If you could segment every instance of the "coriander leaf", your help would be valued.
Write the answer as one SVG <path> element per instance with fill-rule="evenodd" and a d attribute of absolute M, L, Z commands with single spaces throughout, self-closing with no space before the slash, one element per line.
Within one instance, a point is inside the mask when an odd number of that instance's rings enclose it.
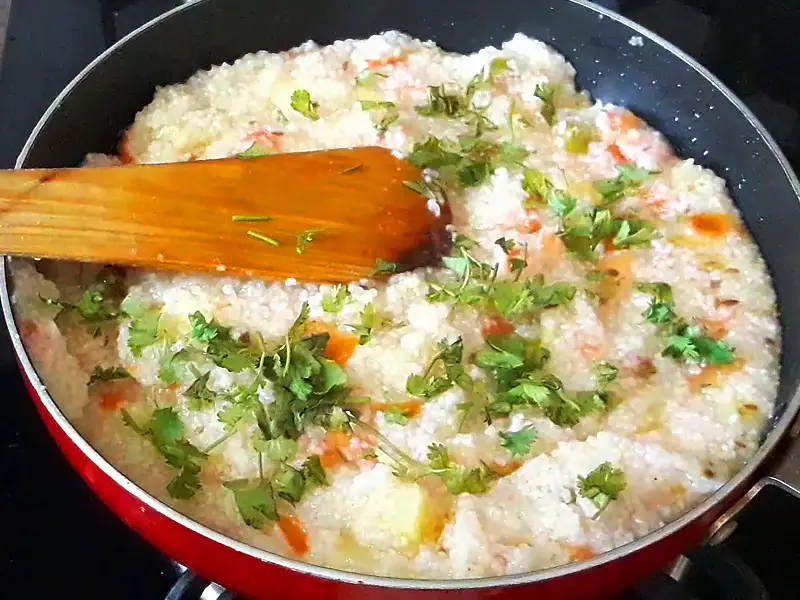
<path fill-rule="evenodd" d="M 670 285 L 662 282 L 656 282 L 652 283 L 641 283 L 637 285 L 638 291 L 651 295 L 655 301 L 674 306 L 674 298 Z"/>
<path fill-rule="evenodd" d="M 623 249 L 639 247 L 649 247 L 651 241 L 659 236 L 658 232 L 653 228 L 645 223 L 640 221 L 630 220 L 625 220 L 620 223 L 618 231 L 612 242 L 615 248 L 619 249 Z"/>
<path fill-rule="evenodd" d="M 318 110 L 319 106 L 317 102 L 312 101 L 310 93 L 304 89 L 298 89 L 293 92 L 290 105 L 294 110 L 307 118 L 314 121 L 319 120 L 320 116 Z"/>
<path fill-rule="evenodd" d="M 513 456 L 526 456 L 531 450 L 532 443 L 537 439 L 537 433 L 533 426 L 529 425 L 517 431 L 499 432 L 500 441 L 500 445 L 505 449 Z"/>
<path fill-rule="evenodd" d="M 464 116 L 469 108 L 470 98 L 466 95 L 455 92 L 448 92 L 443 84 L 438 86 L 428 86 L 428 99 L 427 104 L 415 107 L 416 112 L 421 116 L 436 117 L 445 117 L 454 118 Z"/>
<path fill-rule="evenodd" d="M 409 423 L 409 418 L 400 410 L 395 409 L 384 412 L 384 417 L 386 422 L 395 424 L 400 425 L 405 425 Z"/>
<path fill-rule="evenodd" d="M 619 370 L 613 363 L 603 360 L 595 361 L 592 367 L 592 372 L 599 389 L 604 389 L 617 379 Z"/>
<path fill-rule="evenodd" d="M 287 465 L 283 465 L 279 471 L 275 475 L 272 480 L 273 489 L 278 496 L 291 503 L 294 504 L 301 500 L 304 492 L 306 483 L 305 478 L 302 472 Z"/>
<path fill-rule="evenodd" d="M 371 303 L 366 305 L 360 315 L 360 324 L 353 326 L 354 333 L 358 334 L 359 340 L 359 344 L 363 345 L 367 343 L 371 340 L 375 328 L 381 324 L 381 320 L 378 316 L 375 309 L 374 304 Z"/>
<path fill-rule="evenodd" d="M 236 155 L 237 158 L 244 159 L 259 158 L 275 153 L 272 149 L 257 141 L 256 141 L 244 151 Z"/>
<path fill-rule="evenodd" d="M 318 456 L 312 456 L 305 461 L 302 468 L 302 472 L 307 484 L 308 485 L 327 487 L 329 483 L 327 476 Z"/>
<path fill-rule="evenodd" d="M 128 333 L 127 345 L 134 357 L 141 357 L 143 350 L 156 342 L 158 338 L 159 324 L 161 315 L 157 310 L 153 310 L 138 308 L 131 312 L 132 304 L 128 304 L 125 310 L 131 317 Z"/>
<path fill-rule="evenodd" d="M 174 385 L 180 382 L 185 373 L 186 363 L 190 360 L 191 354 L 186 347 L 174 353 L 165 353 L 161 359 L 158 377 L 162 382 L 168 385 Z"/>
<path fill-rule="evenodd" d="M 122 411 L 123 422 L 130 427 L 140 435 L 148 439 L 171 467 L 179 471 L 167 486 L 167 491 L 173 498 L 182 499 L 190 499 L 201 486 L 199 478 L 200 469 L 200 462 L 207 456 L 184 439 L 184 427 L 177 413 L 171 408 L 155 409 L 146 426 L 138 426 L 127 411 Z"/>
<path fill-rule="evenodd" d="M 545 175 L 538 171 L 530 168 L 525 168 L 523 177 L 522 186 L 523 190 L 530 196 L 529 200 L 535 204 L 531 208 L 546 200 L 552 187 L 552 185 Z"/>
<path fill-rule="evenodd" d="M 439 169 L 443 167 L 457 165 L 461 160 L 460 154 L 449 149 L 446 149 L 443 141 L 430 135 L 425 142 L 414 144 L 412 151 L 407 158 L 415 167 L 422 168 Z"/>
<path fill-rule="evenodd" d="M 672 307 L 668 304 L 664 302 L 652 301 L 648 308 L 643 314 L 646 320 L 651 323 L 657 325 L 675 322 L 678 318 Z"/>
<path fill-rule="evenodd" d="M 308 320 L 310 315 L 310 311 L 308 303 L 304 302 L 295 320 L 287 333 L 287 338 L 292 341 L 296 341 L 300 339 L 305 331 Z"/>
<path fill-rule="evenodd" d="M 210 370 L 199 377 L 184 391 L 183 395 L 189 399 L 188 408 L 193 411 L 202 410 L 211 406 L 216 399 L 217 394 L 206 387 L 210 376 Z"/>
<path fill-rule="evenodd" d="M 384 110 L 384 114 L 378 124 L 377 129 L 378 133 L 384 133 L 392 123 L 393 123 L 399 119 L 399 113 L 395 103 L 387 101 L 361 101 L 361 105 L 362 109 L 367 111 L 377 109 Z"/>
<path fill-rule="evenodd" d="M 501 248 L 506 255 L 517 247 L 517 243 L 513 240 L 502 237 L 498 239 L 493 243 Z"/>
<path fill-rule="evenodd" d="M 462 163 L 457 172 L 458 182 L 465 187 L 475 187 L 480 185 L 486 181 L 492 173 L 493 169 L 491 164 L 487 162 L 469 160 Z"/>
<path fill-rule="evenodd" d="M 558 216 L 562 219 L 574 211 L 576 207 L 577 203 L 576 199 L 563 190 L 549 187 L 546 195 L 548 207 Z"/>
<path fill-rule="evenodd" d="M 296 248 L 297 254 L 302 254 L 306 250 L 308 246 L 315 238 L 315 236 L 324 231 L 321 229 L 309 229 L 311 230 L 306 230 L 297 236 Z"/>
<path fill-rule="evenodd" d="M 190 322 L 192 338 L 201 342 L 208 342 L 216 338 L 222 329 L 216 321 L 207 322 L 201 312 L 197 311 L 189 316 L 189 322 Z"/>
<path fill-rule="evenodd" d="M 348 301 L 350 297 L 350 293 L 349 288 L 345 285 L 337 285 L 335 288 L 335 293 L 329 293 L 322 297 L 322 310 L 331 314 L 336 314 L 340 313 L 344 306 Z"/>
<path fill-rule="evenodd" d="M 549 84 L 545 83 L 546 84 L 538 84 L 535 89 L 534 95 L 542 101 L 542 115 L 548 125 L 553 126 L 556 120 L 556 108 L 554 102 L 555 88 Z"/>
<path fill-rule="evenodd" d="M 624 472 L 620 469 L 615 467 L 608 462 L 604 462 L 585 476 L 578 476 L 578 490 L 580 495 L 590 500 L 598 509 L 597 516 L 607 507 L 610 501 L 616 499 L 627 486 Z"/>
<path fill-rule="evenodd" d="M 693 340 L 698 352 L 705 362 L 712 366 L 731 364 L 735 362 L 735 357 L 733 348 L 722 341 L 713 339 L 705 335 L 695 335 Z"/>
<path fill-rule="evenodd" d="M 223 483 L 225 487 L 233 492 L 236 505 L 243 520 L 249 526 L 258 530 L 262 529 L 270 522 L 276 522 L 279 518 L 272 488 L 268 480 L 259 480 L 252 482 L 248 480 L 241 479 Z"/>
<path fill-rule="evenodd" d="M 701 358 L 700 354 L 693 338 L 685 335 L 672 335 L 667 340 L 667 345 L 662 352 L 662 355 L 672 358 L 691 363 L 699 363 Z"/>
<path fill-rule="evenodd" d="M 431 473 L 441 478 L 449 492 L 454 495 L 467 494 L 482 494 L 487 492 L 495 476 L 484 466 L 471 469 L 452 463 L 446 448 L 440 444 L 430 444 L 428 451 L 428 460 Z"/>
<path fill-rule="evenodd" d="M 391 262 L 378 258 L 376 260 L 376 264 L 375 268 L 371 274 L 371 276 L 380 276 L 389 275 L 397 273 L 398 267 L 396 263 Z"/>
<path fill-rule="evenodd" d="M 617 202 L 626 195 L 637 191 L 646 180 L 652 175 L 659 173 L 656 171 L 650 171 L 631 165 L 622 164 L 617 167 L 618 175 L 612 179 L 602 180 L 594 182 L 594 187 L 600 194 L 602 198 L 601 206 L 608 206 Z"/>
<path fill-rule="evenodd" d="M 202 342 L 207 342 L 206 353 L 216 365 L 233 372 L 239 372 L 245 369 L 254 367 L 258 359 L 257 351 L 248 345 L 233 339 L 230 328 L 222 326 L 214 320 L 207 322 L 199 311 L 189 316 L 193 339 Z"/>
<path fill-rule="evenodd" d="M 507 72 L 510 71 L 509 59 L 504 57 L 497 57 L 490 62 L 489 69 L 489 77 L 494 78 Z"/>
<path fill-rule="evenodd" d="M 95 367 L 89 378 L 88 385 L 103 381 L 110 381 L 131 378 L 131 376 L 126 369 L 119 367 L 100 368 L 102 367 Z"/>

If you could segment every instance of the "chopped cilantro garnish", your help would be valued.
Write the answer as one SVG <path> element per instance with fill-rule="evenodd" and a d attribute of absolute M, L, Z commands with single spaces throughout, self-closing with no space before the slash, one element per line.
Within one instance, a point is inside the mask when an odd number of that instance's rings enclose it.
<path fill-rule="evenodd" d="M 537 432 L 533 426 L 529 425 L 517 431 L 499 432 L 500 441 L 500 445 L 505 449 L 513 456 L 526 456 L 531 450 L 532 445 L 537 438 Z"/>
<path fill-rule="evenodd" d="M 624 472 L 620 469 L 613 466 L 608 462 L 604 462 L 585 476 L 578 476 L 578 491 L 580 495 L 590 500 L 598 509 L 596 516 L 606 508 L 611 500 L 615 500 L 626 487 L 626 480 Z"/>
<path fill-rule="evenodd" d="M 366 305 L 360 315 L 360 324 L 350 326 L 359 338 L 359 344 L 363 345 L 367 343 L 371 340 L 372 336 L 375 331 L 383 328 L 390 327 L 395 324 L 390 319 L 380 316 L 375 309 L 374 304 L 371 303 Z"/>
<path fill-rule="evenodd" d="M 119 380 L 131 378 L 130 373 L 125 369 L 121 367 L 115 367 L 103 368 L 99 367 L 95 367 L 89 378 L 88 385 L 91 385 L 98 382 Z"/>
<path fill-rule="evenodd" d="M 318 103 L 313 101 L 308 90 L 302 89 L 298 89 L 293 92 L 290 105 L 294 110 L 307 118 L 314 121 L 318 120 L 320 117 L 318 109 L 319 107 Z"/>
<path fill-rule="evenodd" d="M 323 311 L 332 314 L 339 314 L 350 298 L 350 293 L 349 288 L 345 285 L 337 285 L 335 288 L 335 293 L 329 293 L 324 295 L 321 303 Z"/>
<path fill-rule="evenodd" d="M 273 217 L 266 216 L 252 215 L 232 215 L 232 222 L 265 222 L 272 221 Z"/>
<path fill-rule="evenodd" d="M 256 141 L 244 151 L 236 155 L 237 158 L 245 159 L 260 158 L 274 153 L 274 150 L 257 141 Z"/>
<path fill-rule="evenodd" d="M 538 171 L 530 168 L 525 168 L 522 185 L 524 191 L 530 195 L 526 205 L 530 202 L 533 205 L 528 208 L 533 208 L 546 202 L 550 191 L 552 189 L 552 185 L 545 175 Z"/>
<path fill-rule="evenodd" d="M 538 84 L 535 89 L 534 95 L 542 101 L 542 116 L 549 126 L 554 126 L 556 119 L 556 109 L 554 101 L 555 89 L 551 84 Z"/>
<path fill-rule="evenodd" d="M 494 78 L 507 72 L 510 71 L 509 59 L 504 57 L 497 57 L 490 62 L 489 69 L 489 77 Z"/>
<path fill-rule="evenodd" d="M 384 417 L 386 422 L 395 424 L 400 425 L 405 425 L 409 423 L 409 419 L 403 411 L 394 409 L 384 412 Z"/>
<path fill-rule="evenodd" d="M 192 329 L 192 338 L 207 345 L 206 352 L 215 364 L 230 371 L 239 372 L 247 368 L 253 368 L 258 360 L 258 353 L 254 348 L 245 343 L 237 341 L 232 337 L 230 328 L 224 327 L 214 320 L 207 322 L 199 311 L 192 314 L 189 318 Z"/>
<path fill-rule="evenodd" d="M 418 114 L 422 116 L 435 117 L 443 117 L 456 118 L 466 116 L 471 104 L 471 97 L 467 94 L 463 94 L 458 91 L 448 91 L 444 84 L 437 86 L 428 86 L 428 100 L 426 105 L 416 106 L 415 109 Z"/>
<path fill-rule="evenodd" d="M 399 113 L 395 103 L 387 101 L 373 101 L 361 101 L 361 105 L 362 109 L 367 111 L 376 110 L 383 110 L 383 115 L 376 128 L 379 133 L 384 133 L 392 123 L 398 120 L 399 116 Z"/>
<path fill-rule="evenodd" d="M 158 378 L 164 383 L 168 385 L 178 384 L 185 374 L 186 364 L 189 360 L 191 356 L 191 350 L 184 348 L 176 352 L 164 354 L 161 359 Z"/>
<path fill-rule="evenodd" d="M 258 232 L 251 230 L 249 230 L 245 233 L 249 236 L 273 246 L 278 246 L 279 242 L 273 238 Z"/>
<path fill-rule="evenodd" d="M 592 372 L 597 384 L 598 389 L 603 390 L 617 379 L 619 370 L 613 363 L 603 360 L 595 361 L 592 367 Z"/>
<path fill-rule="evenodd" d="M 130 325 L 128 331 L 128 336 L 127 345 L 134 357 L 141 357 L 143 350 L 152 345 L 157 341 L 159 333 L 160 313 L 154 309 L 148 309 L 141 305 L 138 301 L 128 298 L 122 305 L 122 310 L 130 317 Z"/>
<path fill-rule="evenodd" d="M 487 339 L 489 349 L 476 353 L 475 362 L 496 385 L 496 397 L 486 406 L 490 417 L 506 417 L 516 410 L 528 407 L 538 409 L 557 425 L 564 427 L 571 427 L 577 424 L 582 417 L 606 407 L 606 398 L 603 393 L 590 391 L 568 394 L 559 379 L 545 370 L 551 354 L 536 340 L 526 339 L 514 334 L 504 336 L 492 336 Z"/>
<path fill-rule="evenodd" d="M 617 166 L 618 174 L 615 178 L 595 182 L 594 187 L 600 194 L 602 198 L 601 206 L 605 207 L 613 204 L 617 202 L 627 194 L 637 191 L 649 176 L 659 173 L 656 171 L 650 171 L 630 165 L 622 164 Z"/>
<path fill-rule="evenodd" d="M 460 337 L 451 343 L 445 338 L 438 343 L 438 351 L 421 375 L 412 375 L 407 379 L 406 390 L 412 396 L 428 399 L 432 398 L 450 389 L 454 384 L 461 385 L 465 382 L 464 377 L 468 377 L 461 366 L 463 354 L 463 343 Z"/>
<path fill-rule="evenodd" d="M 199 476 L 201 468 L 200 463 L 207 456 L 187 441 L 184 434 L 184 427 L 177 413 L 171 408 L 155 409 L 151 415 L 148 422 L 145 426 L 139 426 L 124 408 L 121 412 L 123 422 L 139 434 L 149 440 L 155 448 L 165 459 L 169 465 L 179 471 L 167 485 L 167 491 L 171 497 L 178 499 L 190 499 L 201 486 Z"/>
<path fill-rule="evenodd" d="M 233 492 L 236 505 L 243 520 L 247 525 L 256 529 L 262 529 L 270 522 L 275 522 L 279 519 L 273 490 L 269 481 L 263 479 L 254 481 L 240 479 L 223 483 L 225 487 Z"/>
<path fill-rule="evenodd" d="M 689 324 L 677 315 L 671 288 L 668 284 L 662 282 L 644 283 L 638 286 L 639 291 L 649 294 L 653 299 L 643 314 L 645 319 L 658 327 L 667 340 L 667 344 L 661 354 L 682 362 L 707 364 L 713 366 L 731 364 L 736 360 L 734 349 L 724 342 L 709 337 L 704 327 Z"/>
<path fill-rule="evenodd" d="M 371 274 L 373 276 L 383 276 L 392 274 L 397 273 L 398 267 L 396 263 L 383 260 L 384 259 L 377 258 L 375 268 Z"/>
<path fill-rule="evenodd" d="M 484 465 L 470 469 L 451 461 L 447 450 L 442 444 L 431 444 L 428 449 L 428 460 L 431 474 L 441 478 L 447 489 L 452 495 L 469 494 L 483 494 L 488 492 L 496 476 Z"/>
<path fill-rule="evenodd" d="M 196 411 L 204 409 L 212 406 L 217 397 L 216 393 L 210 390 L 207 386 L 210 375 L 210 370 L 204 374 L 200 376 L 185 390 L 183 395 L 189 400 L 187 405 L 189 410 Z"/>
<path fill-rule="evenodd" d="M 322 229 L 316 229 L 314 230 L 307 230 L 303 232 L 297 236 L 296 250 L 298 254 L 302 254 L 306 249 L 311 242 L 314 241 L 315 237 L 323 231 Z"/>

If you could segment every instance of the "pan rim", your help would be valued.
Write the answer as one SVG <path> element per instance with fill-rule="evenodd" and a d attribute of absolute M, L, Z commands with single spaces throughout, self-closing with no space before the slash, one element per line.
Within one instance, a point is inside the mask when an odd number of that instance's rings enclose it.
<path fill-rule="evenodd" d="M 673 521 L 635 540 L 589 559 L 531 572 L 476 579 L 409 579 L 356 573 L 320 566 L 259 549 L 224 535 L 184 515 L 147 492 L 122 474 L 81 436 L 49 394 L 33 366 L 21 340 L 12 311 L 8 279 L 8 256 L 0 262 L 0 304 L 12 344 L 23 371 L 44 407 L 62 432 L 111 480 L 149 508 L 203 537 L 266 563 L 277 565 L 293 571 L 343 583 L 406 590 L 444 590 L 477 589 L 523 585 L 559 578 L 598 567 L 629 555 L 674 535 L 721 503 L 749 479 L 782 439 L 800 410 L 800 386 L 795 390 L 782 415 L 773 425 L 756 452 L 741 470 L 705 500 Z M 693 69 L 723 95 L 749 122 L 778 161 L 796 196 L 800 202 L 800 182 L 779 146 L 763 125 L 742 101 L 715 76 L 690 56 L 663 38 L 628 18 L 588 0 L 568 0 L 575 4 L 597 13 L 599 18 L 610 18 L 665 49 Z M 127 42 L 178 13 L 214 0 L 199 0 L 182 4 L 154 18 L 120 39 L 95 58 L 70 81 L 48 107 L 30 134 L 15 163 L 15 168 L 21 168 L 39 134 L 63 101 L 94 68 Z"/>

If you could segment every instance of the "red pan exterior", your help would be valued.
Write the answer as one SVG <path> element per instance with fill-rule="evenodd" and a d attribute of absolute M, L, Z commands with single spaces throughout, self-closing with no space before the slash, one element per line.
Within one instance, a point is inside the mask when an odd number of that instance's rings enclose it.
<path fill-rule="evenodd" d="M 457 597 L 461 600 L 521 600 L 533 597 L 584 600 L 603 599 L 627 589 L 666 566 L 672 559 L 703 542 L 712 523 L 745 492 L 748 486 L 743 486 L 729 497 L 730 502 L 716 507 L 674 534 L 631 554 L 599 566 L 562 577 L 513 586 L 451 590 L 409 590 L 352 584 L 290 570 L 258 559 L 215 541 L 181 524 L 142 502 L 115 482 L 79 448 L 53 418 L 26 377 L 26 386 L 46 427 L 72 466 L 102 501 L 130 527 L 164 553 L 191 569 L 199 575 L 253 600 L 409 600 L 413 598 L 428 600 L 452 599 Z"/>

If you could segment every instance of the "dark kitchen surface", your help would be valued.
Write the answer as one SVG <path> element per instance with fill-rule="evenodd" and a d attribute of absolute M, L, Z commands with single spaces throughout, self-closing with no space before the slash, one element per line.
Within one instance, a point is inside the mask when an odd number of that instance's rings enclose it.
<path fill-rule="evenodd" d="M 0 334 L 0 370 L 5 408 L 0 424 L 0 471 L 5 476 L 0 491 L 0 584 L 4 598 L 62 598 L 140 600 L 164 598 L 178 578 L 175 566 L 125 527 L 90 492 L 57 451 L 27 398 L 4 329 Z M 620 12 L 659 33 L 698 59 L 743 98 L 781 144 L 796 170 L 800 170 L 800 79 L 794 74 L 800 57 L 796 36 L 800 28 L 800 4 L 784 1 L 727 0 L 606 0 L 598 3 Z M 114 41 L 148 19 L 178 4 L 177 0 L 13 0 L 0 75 L 0 167 L 10 167 L 33 126 L 54 97 L 83 66 Z M 787 495 L 768 488 L 740 518 L 738 528 L 724 544 L 724 551 L 735 554 L 760 578 L 774 600 L 798 599 L 800 590 L 800 503 Z M 745 599 L 746 585 L 721 586 L 712 583 L 696 569 L 688 574 L 692 593 L 697 600 Z M 663 590 L 660 596 L 629 594 L 626 599 L 646 597 L 667 600 L 681 597 Z M 722 579 L 729 582 L 738 580 L 724 573 Z M 649 592 L 660 582 L 646 583 Z"/>

